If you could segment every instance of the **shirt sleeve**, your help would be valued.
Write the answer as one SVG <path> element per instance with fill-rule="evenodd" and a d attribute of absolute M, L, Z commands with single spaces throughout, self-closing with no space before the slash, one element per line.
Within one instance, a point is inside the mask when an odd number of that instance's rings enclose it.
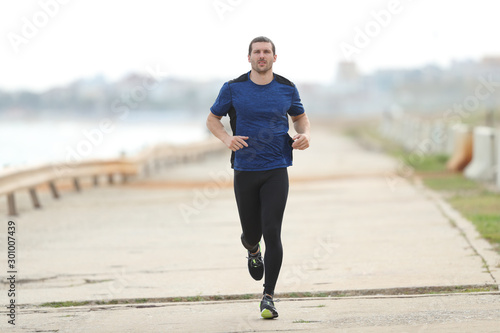
<path fill-rule="evenodd" d="M 294 85 L 294 92 L 292 98 L 292 103 L 290 109 L 286 112 L 291 116 L 297 116 L 303 114 L 305 111 L 299 95 L 299 93 L 296 87 Z"/>
<path fill-rule="evenodd" d="M 214 115 L 219 116 L 223 116 L 227 115 L 228 112 L 232 106 L 232 101 L 231 92 L 229 86 L 230 85 L 226 82 L 222 87 L 216 100 L 210 110 Z"/>

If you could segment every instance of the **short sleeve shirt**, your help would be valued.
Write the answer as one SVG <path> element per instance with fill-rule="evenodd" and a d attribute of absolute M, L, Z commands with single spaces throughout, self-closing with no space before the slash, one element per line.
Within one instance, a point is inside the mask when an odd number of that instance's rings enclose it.
<path fill-rule="evenodd" d="M 292 145 L 293 141 L 288 134 L 289 127 L 288 116 L 298 116 L 305 112 L 297 89 L 293 83 L 281 76 L 274 74 L 274 78 L 268 85 L 258 85 L 249 79 L 250 71 L 236 79 L 225 83 L 222 87 L 216 100 L 210 110 L 216 116 L 230 116 L 231 127 L 234 135 L 250 137 L 246 141 L 248 146 L 235 152 L 232 156 L 232 166 L 235 170 L 244 171 L 261 171 L 292 166 Z"/>

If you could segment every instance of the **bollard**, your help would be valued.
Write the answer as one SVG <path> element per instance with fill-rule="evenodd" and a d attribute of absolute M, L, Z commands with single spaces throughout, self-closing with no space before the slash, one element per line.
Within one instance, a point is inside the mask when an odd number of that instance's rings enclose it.
<path fill-rule="evenodd" d="M 474 128 L 473 147 L 473 158 L 470 164 L 465 168 L 464 173 L 465 176 L 470 179 L 482 181 L 493 181 L 495 178 L 495 132 L 493 128 L 483 126 Z"/>
<path fill-rule="evenodd" d="M 473 139 L 472 135 L 472 131 L 469 126 L 461 124 L 453 126 L 453 154 L 447 163 L 447 170 L 457 172 L 462 171 L 469 163 L 472 159 L 472 143 Z"/>

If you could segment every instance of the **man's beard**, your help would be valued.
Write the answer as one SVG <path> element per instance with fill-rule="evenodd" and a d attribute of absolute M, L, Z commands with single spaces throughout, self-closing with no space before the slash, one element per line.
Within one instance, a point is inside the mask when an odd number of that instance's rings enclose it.
<path fill-rule="evenodd" d="M 265 67 L 261 68 L 259 66 L 259 61 L 257 61 L 251 65 L 254 65 L 252 66 L 253 70 L 257 72 L 258 73 L 265 73 L 271 70 L 272 70 L 272 62 L 270 63 L 268 62 Z"/>

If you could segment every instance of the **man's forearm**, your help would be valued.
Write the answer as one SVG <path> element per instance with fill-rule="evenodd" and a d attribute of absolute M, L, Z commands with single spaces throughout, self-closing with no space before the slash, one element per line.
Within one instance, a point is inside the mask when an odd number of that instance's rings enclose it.
<path fill-rule="evenodd" d="M 248 144 L 244 141 L 249 138 L 245 136 L 233 136 L 229 135 L 220 121 L 221 117 L 215 116 L 214 114 L 210 113 L 207 119 L 206 123 L 207 127 L 211 132 L 211 133 L 224 143 L 227 147 L 233 151 L 236 151 L 245 147 L 248 147 Z"/>
<path fill-rule="evenodd" d="M 295 131 L 299 134 L 304 134 L 308 136 L 310 136 L 310 123 L 308 118 L 307 115 L 303 114 L 305 115 L 303 116 L 298 119 L 293 123 Z"/>
<path fill-rule="evenodd" d="M 230 136 L 225 129 L 220 119 L 215 116 L 211 114 L 209 114 L 206 124 L 211 133 L 224 143 L 226 143 L 228 139 Z"/>

